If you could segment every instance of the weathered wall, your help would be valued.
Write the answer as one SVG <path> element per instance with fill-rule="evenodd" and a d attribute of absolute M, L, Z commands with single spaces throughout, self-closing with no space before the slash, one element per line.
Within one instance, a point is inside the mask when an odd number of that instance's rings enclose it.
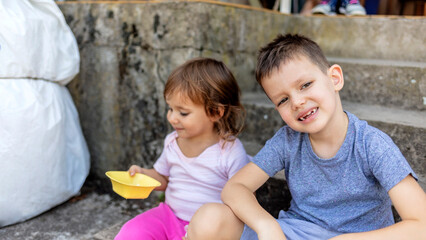
<path fill-rule="evenodd" d="M 162 95 L 164 84 L 169 74 L 174 68 L 190 58 L 201 56 L 217 58 L 225 62 L 235 74 L 244 93 L 261 91 L 254 79 L 254 70 L 258 48 L 271 40 L 279 33 L 301 33 L 317 41 L 323 49 L 327 57 L 373 59 L 393 61 L 415 62 L 422 62 L 426 57 L 426 51 L 419 51 L 419 46 L 423 46 L 426 39 L 426 33 L 418 29 L 426 29 L 426 20 L 418 19 L 367 17 L 362 18 L 289 16 L 269 11 L 244 8 L 209 2 L 81 2 L 62 2 L 59 5 L 76 37 L 79 45 L 81 56 L 81 72 L 68 86 L 78 108 L 83 129 L 92 157 L 91 177 L 103 180 L 105 170 L 126 170 L 132 163 L 150 167 L 160 153 L 163 138 L 170 129 L 166 121 L 166 108 Z M 426 85 L 425 77 L 420 74 L 413 88 L 416 94 L 410 94 L 408 89 L 405 97 L 397 101 L 417 102 L 412 108 L 424 110 L 425 106 L 422 102 L 422 96 L 426 96 L 426 90 L 420 86 Z M 260 109 L 250 117 L 249 129 L 264 129 L 265 133 L 257 139 L 260 144 L 272 134 L 280 125 L 279 118 L 268 126 L 258 126 L 256 118 L 263 118 L 262 111 L 268 111 Z M 408 80 L 396 77 L 392 82 L 405 82 Z M 358 91 L 346 90 L 356 97 Z M 380 104 L 386 104 L 387 98 L 383 96 Z M 425 73 L 425 69 L 423 65 L 418 71 Z M 380 93 L 380 87 L 370 93 Z M 110 184 L 106 181 L 100 181 L 104 184 Z M 354 72 L 353 77 L 360 73 Z"/>
<path fill-rule="evenodd" d="M 92 177 L 103 180 L 105 170 L 125 170 L 132 164 L 150 166 L 160 153 L 163 138 L 169 131 L 165 116 L 166 108 L 162 95 L 164 84 L 171 70 L 190 58 L 201 56 L 220 58 L 234 71 L 244 89 L 251 89 L 257 87 L 253 82 L 253 72 L 257 47 L 271 38 L 273 34 L 267 35 L 259 34 L 256 21 L 268 15 L 264 12 L 204 3 L 140 3 L 136 4 L 92 3 L 68 3 L 59 5 L 79 43 L 81 58 L 81 72 L 68 86 L 79 111 L 82 125 L 92 156 Z M 255 18 L 246 19 L 251 12 L 257 14 Z M 272 13 L 271 17 L 281 16 Z"/>

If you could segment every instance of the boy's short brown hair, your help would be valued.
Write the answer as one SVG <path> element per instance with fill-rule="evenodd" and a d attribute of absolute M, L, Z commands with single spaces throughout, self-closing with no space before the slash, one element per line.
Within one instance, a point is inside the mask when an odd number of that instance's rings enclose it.
<path fill-rule="evenodd" d="M 280 34 L 271 42 L 259 50 L 258 59 L 257 58 L 256 78 L 257 82 L 261 85 L 263 79 L 269 76 L 273 71 L 278 69 L 283 64 L 298 57 L 303 56 L 307 57 L 313 64 L 317 65 L 322 72 L 326 74 L 330 65 L 327 60 L 320 47 L 315 42 L 308 38 L 301 35 L 295 34 L 294 35 L 290 34 L 282 35 Z"/>

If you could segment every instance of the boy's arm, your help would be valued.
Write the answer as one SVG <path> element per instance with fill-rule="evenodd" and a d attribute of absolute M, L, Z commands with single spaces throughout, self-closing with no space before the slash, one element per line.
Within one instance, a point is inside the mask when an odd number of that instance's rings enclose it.
<path fill-rule="evenodd" d="M 369 239 L 379 240 L 384 239 L 389 240 L 406 239 L 415 240 L 417 239 L 422 240 L 426 239 L 426 194 L 420 186 L 412 176 L 409 175 L 392 188 L 388 193 L 396 210 L 400 216 L 402 221 L 388 227 L 368 232 L 345 234 L 332 238 L 332 240 Z"/>
<path fill-rule="evenodd" d="M 255 231 L 258 235 L 259 240 L 278 240 L 286 239 L 276 219 L 260 206 L 253 193 L 269 179 L 269 176 L 255 164 L 250 162 L 235 174 L 226 184 L 222 192 L 222 199 L 225 204 L 229 206 L 237 217 Z"/>

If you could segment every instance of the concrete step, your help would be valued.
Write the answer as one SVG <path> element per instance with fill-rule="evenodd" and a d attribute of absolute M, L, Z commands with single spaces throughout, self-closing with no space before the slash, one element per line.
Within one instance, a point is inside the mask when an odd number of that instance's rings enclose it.
<path fill-rule="evenodd" d="M 368 59 L 336 58 L 330 57 L 328 59 L 331 64 L 338 64 L 342 67 L 345 78 L 345 85 L 341 92 L 342 99 L 347 101 L 378 105 L 390 107 L 426 111 L 426 62 L 392 61 L 388 60 Z"/>
<path fill-rule="evenodd" d="M 235 52 L 256 53 L 259 47 L 269 41 L 279 33 L 298 33 L 306 35 L 316 40 L 323 49 L 327 56 L 412 61 L 424 61 L 426 54 L 423 50 L 426 34 L 422 29 L 426 29 L 426 22 L 423 17 L 373 16 L 354 17 L 338 16 L 311 16 L 289 15 L 263 9 L 228 4 L 217 1 L 199 1 L 195 2 L 181 1 L 148 2 L 142 1 L 123 2 L 119 4 L 107 1 L 74 1 L 70 2 L 58 2 L 59 7 L 64 14 L 69 24 L 75 33 L 80 44 L 91 42 L 99 46 L 111 45 L 122 46 L 127 40 L 123 34 L 127 27 L 133 26 L 133 31 L 138 33 L 132 45 L 144 45 L 158 49 L 176 48 L 192 46 L 197 49 L 203 49 L 215 52 Z"/>
<path fill-rule="evenodd" d="M 344 101 L 343 104 L 344 109 L 356 115 L 361 119 L 368 121 L 369 124 L 380 129 L 391 137 L 399 148 L 418 176 L 420 185 L 426 192 L 426 112 L 422 111 L 407 110 Z M 282 120 L 274 107 L 264 93 L 244 93 L 242 97 L 244 105 L 247 111 L 246 128 L 240 137 L 245 144 L 248 153 L 254 155 L 269 138 L 272 137 L 277 130 L 284 125 Z"/>
<path fill-rule="evenodd" d="M 371 104 L 397 108 L 426 111 L 426 62 L 395 61 L 391 60 L 369 59 L 363 59 L 328 57 L 330 64 L 337 64 L 342 67 L 345 80 L 344 87 L 341 92 L 342 100 L 367 104 Z M 253 85 L 252 89 L 256 89 L 257 93 L 263 91 Z M 253 79 L 252 84 L 258 84 Z"/>
<path fill-rule="evenodd" d="M 83 188 L 82 194 L 38 216 L 24 222 L 0 228 L 0 239 L 5 240 L 44 240 L 48 239 L 55 240 L 98 240 L 113 239 L 125 222 L 155 205 L 158 198 L 158 193 L 154 192 L 150 197 L 144 200 L 126 200 L 115 194 L 106 194 L 98 193 L 92 190 L 88 191 Z"/>

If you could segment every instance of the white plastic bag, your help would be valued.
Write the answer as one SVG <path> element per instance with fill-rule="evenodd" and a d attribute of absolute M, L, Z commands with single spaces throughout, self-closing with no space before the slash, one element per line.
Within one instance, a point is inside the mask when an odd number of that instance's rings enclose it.
<path fill-rule="evenodd" d="M 90 165 L 89 154 L 80 126 L 77 112 L 68 90 L 65 86 L 79 71 L 79 54 L 76 41 L 61 12 L 52 0 L 0 0 L 0 227 L 26 220 L 39 214 L 67 200 L 78 193 L 88 174 Z"/>

